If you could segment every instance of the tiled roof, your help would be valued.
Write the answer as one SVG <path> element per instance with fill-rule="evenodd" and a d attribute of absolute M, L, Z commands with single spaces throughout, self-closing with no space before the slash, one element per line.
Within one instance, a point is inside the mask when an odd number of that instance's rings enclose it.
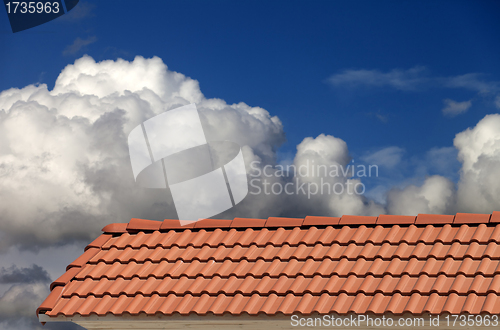
<path fill-rule="evenodd" d="M 284 314 L 339 313 L 413 313 L 483 313 L 500 314 L 500 211 L 492 214 L 423 215 L 415 217 L 382 215 L 378 217 L 307 217 L 303 219 L 274 218 L 264 219 L 204 220 L 182 227 L 177 220 L 157 221 L 133 219 L 127 224 L 112 224 L 103 228 L 103 234 L 85 248 L 85 253 L 67 267 L 67 272 L 51 284 L 50 294 L 36 312 L 50 316 L 147 314 L 179 315 L 198 314 Z"/>

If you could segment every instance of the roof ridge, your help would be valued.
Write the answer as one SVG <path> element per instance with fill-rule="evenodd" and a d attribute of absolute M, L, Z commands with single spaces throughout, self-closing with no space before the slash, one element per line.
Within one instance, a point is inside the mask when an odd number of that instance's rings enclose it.
<path fill-rule="evenodd" d="M 500 211 L 493 211 L 492 214 L 458 213 L 454 215 L 428 214 L 419 214 L 416 216 L 394 215 L 365 216 L 345 215 L 341 217 L 309 216 L 302 218 L 270 217 L 266 219 L 242 218 L 237 217 L 232 220 L 214 219 L 205 219 L 183 225 L 179 220 L 171 219 L 166 219 L 162 221 L 134 218 L 128 223 L 113 223 L 106 226 L 101 230 L 106 234 L 135 233 L 142 231 L 152 231 L 212 229 L 219 228 L 275 228 L 323 226 L 376 226 L 413 225 L 417 226 L 438 225 L 436 226 L 470 224 L 475 225 L 495 223 L 500 223 Z"/>

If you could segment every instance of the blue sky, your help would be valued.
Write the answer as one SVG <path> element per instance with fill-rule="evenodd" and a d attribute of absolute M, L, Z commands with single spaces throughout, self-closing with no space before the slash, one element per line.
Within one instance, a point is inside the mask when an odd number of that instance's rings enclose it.
<path fill-rule="evenodd" d="M 0 14 L 0 267 L 0 330 L 39 329 L 33 312 L 48 292 L 49 278 L 56 279 L 108 222 L 127 222 L 132 217 L 159 219 L 171 216 L 172 202 L 137 187 L 131 172 L 126 139 L 131 129 L 150 117 L 178 105 L 196 102 L 215 123 L 211 129 L 247 148 L 245 157 L 277 157 L 275 164 L 302 163 L 311 159 L 328 164 L 371 164 L 380 166 L 379 177 L 361 179 L 368 189 L 364 196 L 325 195 L 307 199 L 303 196 L 249 195 L 223 218 L 355 214 L 361 215 L 434 213 L 453 214 L 458 212 L 489 213 L 500 210 L 500 77 L 500 1 L 100 1 L 81 1 L 70 13 L 38 27 L 13 34 L 5 12 Z M 27 281 L 11 282 L 1 279 L 25 273 Z M 14 301 L 18 309 L 12 316 L 2 311 Z M 181 86 L 188 86 L 180 101 L 176 93 Z M 199 88 L 188 77 L 199 81 Z M 200 89 L 206 98 L 198 97 Z"/>
<path fill-rule="evenodd" d="M 500 4 L 496 1 L 443 1 L 431 2 L 393 1 L 250 1 L 184 1 L 150 2 L 114 1 L 94 2 L 82 1 L 71 13 L 48 23 L 16 34 L 11 33 L 5 14 L 1 21 L 0 90 L 36 83 L 46 83 L 50 90 L 62 69 L 87 53 L 97 61 L 121 58 L 131 61 L 138 55 L 148 58 L 158 55 L 169 68 L 199 81 L 201 90 L 207 98 L 222 98 L 229 104 L 241 102 L 264 108 L 282 120 L 287 140 L 278 151 L 279 162 L 289 162 L 294 157 L 296 146 L 307 136 L 315 137 L 322 133 L 340 138 L 346 142 L 351 156 L 361 163 L 381 150 L 392 147 L 392 155 L 401 160 L 396 167 L 381 169 L 381 178 L 365 180 L 371 189 L 384 182 L 399 185 L 422 182 L 426 175 L 441 174 L 457 183 L 460 165 L 453 151 L 453 140 L 456 134 L 474 125 L 486 115 L 498 112 L 495 101 L 500 91 L 500 20 Z M 430 150 L 448 148 L 450 159 L 439 166 L 421 166 L 429 157 Z M 461 111 L 451 114 L 442 112 L 450 104 Z"/>
<path fill-rule="evenodd" d="M 132 60 L 136 55 L 161 57 L 170 70 L 177 71 L 198 80 L 205 96 L 222 98 L 229 103 L 242 101 L 248 104 L 265 108 L 283 121 L 288 141 L 280 151 L 292 151 L 305 136 L 316 136 L 321 133 L 331 134 L 346 141 L 352 153 L 361 155 L 367 150 L 396 145 L 404 148 L 409 155 L 420 155 L 433 147 L 450 147 L 455 134 L 474 124 L 487 114 L 494 112 L 493 97 L 479 96 L 477 91 L 466 88 L 446 88 L 438 83 L 420 83 L 412 90 L 401 90 L 388 86 L 332 86 L 327 79 L 346 70 L 377 70 L 383 73 L 398 69 L 404 72 L 416 67 L 425 67 L 421 75 L 431 78 L 477 74 L 477 80 L 491 83 L 500 81 L 499 2 L 495 1 L 466 2 L 462 1 L 417 2 L 403 1 L 362 2 L 318 1 L 179 1 L 157 2 L 106 1 L 102 2 L 81 2 L 77 18 L 72 20 L 62 18 L 23 32 L 12 34 L 5 14 L 1 21 L 0 90 L 38 82 L 47 83 L 51 89 L 58 74 L 67 65 L 86 53 L 98 60 L 122 58 Z M 465 114 L 450 119 L 442 115 L 443 99 L 452 99 L 460 102 L 473 99 L 472 105 Z M 77 38 L 92 42 L 88 45 L 68 50 Z"/>

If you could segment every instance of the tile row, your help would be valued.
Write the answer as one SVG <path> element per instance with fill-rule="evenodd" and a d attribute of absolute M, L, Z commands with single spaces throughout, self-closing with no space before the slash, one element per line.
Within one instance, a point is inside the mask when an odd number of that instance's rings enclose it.
<path fill-rule="evenodd" d="M 216 315 L 229 314 L 237 315 L 245 313 L 251 315 L 263 314 L 274 315 L 279 313 L 287 315 L 298 313 L 307 315 L 316 312 L 322 314 L 335 312 L 341 314 L 354 313 L 361 314 L 370 312 L 379 315 L 389 312 L 398 315 L 408 312 L 416 315 L 427 312 L 433 314 L 448 312 L 452 314 L 468 313 L 475 314 L 483 313 L 500 314 L 500 296 L 492 292 L 485 296 L 479 296 L 473 293 L 465 296 L 452 293 L 444 296 L 436 293 L 429 295 L 414 293 L 410 295 L 402 295 L 398 293 L 391 295 L 384 295 L 380 293 L 373 295 L 366 295 L 362 293 L 351 295 L 343 293 L 336 295 L 330 295 L 326 293 L 316 296 L 307 293 L 301 296 L 295 296 L 291 293 L 284 296 L 273 294 L 269 296 L 261 296 L 257 294 L 250 296 L 244 296 L 240 294 L 233 296 L 227 296 L 223 294 L 212 296 L 205 294 L 201 296 L 193 296 L 189 294 L 184 296 L 170 295 L 164 297 L 155 294 L 149 297 L 138 295 L 131 297 L 124 295 L 117 297 L 105 296 L 101 298 L 90 296 L 83 298 L 76 296 L 69 298 L 60 298 L 52 310 L 47 311 L 45 315 L 52 316 L 62 315 L 69 316 L 80 315 L 84 316 L 95 315 L 103 316 L 107 314 L 120 315 L 127 314 L 136 315 L 143 313 L 150 315 L 159 314 L 168 315 L 177 314 L 186 315 L 193 314 L 204 315 L 211 312 Z"/>
<path fill-rule="evenodd" d="M 193 260 L 206 261 L 210 260 L 219 261 L 229 260 L 236 261 L 242 260 L 255 261 L 259 259 L 270 261 L 275 259 L 286 260 L 294 259 L 301 260 L 311 259 L 320 260 L 327 258 L 334 260 L 339 260 L 343 258 L 354 260 L 361 258 L 372 260 L 378 258 L 389 260 L 397 257 L 401 259 L 417 258 L 422 260 L 430 258 L 443 259 L 450 257 L 458 260 L 466 258 L 479 259 L 486 257 L 493 259 L 500 259 L 500 243 L 492 242 L 485 244 L 480 244 L 476 242 L 469 244 L 461 244 L 457 242 L 450 244 L 445 244 L 438 242 L 434 244 L 419 243 L 415 245 L 404 243 L 393 245 L 386 243 L 378 246 L 368 242 L 364 245 L 359 245 L 352 243 L 345 245 L 334 244 L 329 246 L 318 244 L 311 246 L 303 244 L 296 246 L 284 245 L 276 247 L 271 244 L 261 248 L 254 244 L 248 247 L 236 246 L 229 248 L 224 246 L 214 247 L 205 246 L 198 248 L 191 246 L 184 248 L 174 246 L 168 250 L 161 247 L 153 249 L 145 247 L 138 249 L 128 247 L 122 250 L 114 247 L 108 250 L 101 250 L 90 259 L 89 263 L 94 264 L 99 262 L 112 263 L 116 261 L 127 263 L 131 261 L 140 262 L 150 261 L 157 263 L 163 260 L 168 261 L 182 260 L 188 262 Z"/>
<path fill-rule="evenodd" d="M 441 274 L 449 276 L 455 276 L 461 274 L 468 276 L 482 275 L 490 277 L 500 272 L 500 261 L 487 258 L 476 260 L 469 258 L 458 260 L 451 258 L 440 260 L 432 258 L 425 260 L 419 260 L 415 258 L 404 260 L 397 258 L 390 260 L 384 260 L 379 258 L 372 260 L 361 259 L 351 260 L 345 258 L 340 260 L 325 259 L 320 261 L 309 259 L 302 261 L 294 259 L 283 261 L 276 259 L 272 261 L 265 261 L 261 259 L 254 261 L 243 260 L 236 262 L 229 260 L 218 262 L 211 260 L 204 262 L 196 260 L 186 263 L 181 260 L 174 262 L 162 261 L 156 264 L 149 261 L 142 263 L 131 262 L 124 264 L 117 262 L 110 264 L 102 262 L 95 264 L 85 264 L 74 277 L 78 280 L 82 280 L 86 278 L 99 279 L 106 277 L 111 280 L 120 277 L 127 279 L 138 277 L 142 279 L 150 277 L 163 278 L 168 275 L 173 278 L 184 276 L 191 278 L 199 276 L 206 277 L 212 277 L 216 276 L 225 277 L 233 276 L 240 277 L 252 276 L 258 278 L 265 276 L 276 277 L 282 276 L 295 277 L 301 275 L 307 277 L 311 277 L 315 275 L 328 276 L 334 275 L 343 276 L 356 275 L 361 278 L 370 275 L 378 277 L 388 274 L 396 277 L 404 275 L 417 276 L 425 274 L 429 276 L 437 276 Z"/>
<path fill-rule="evenodd" d="M 441 225 L 445 224 L 496 223 L 500 223 L 500 212 L 494 212 L 491 214 L 482 214 L 460 213 L 454 215 L 420 214 L 416 216 L 387 215 L 373 216 L 364 216 L 344 215 L 341 217 L 307 216 L 304 218 L 293 218 L 271 217 L 264 219 L 236 218 L 232 220 L 214 219 L 205 219 L 194 222 L 184 222 L 182 223 L 178 220 L 166 219 L 162 222 L 158 221 L 133 218 L 128 224 L 120 223 L 111 224 L 103 228 L 103 232 L 120 233 L 142 231 L 167 230 L 172 229 L 176 230 L 193 229 L 218 228 L 261 228 L 313 226 L 338 225 L 375 225 L 414 224 L 419 225 L 436 224 Z"/>
<path fill-rule="evenodd" d="M 419 227 L 412 225 L 407 227 L 396 225 L 389 227 L 378 226 L 372 227 L 361 226 L 357 227 L 344 226 L 340 228 L 329 226 L 325 228 L 318 228 L 314 227 L 306 228 L 297 227 L 291 228 L 270 228 L 237 230 L 233 228 L 228 230 L 218 229 L 193 231 L 189 229 L 182 231 L 171 230 L 167 232 L 154 231 L 150 234 L 140 232 L 133 234 L 126 232 L 119 236 L 108 239 L 102 244 L 102 249 L 109 249 L 114 247 L 120 249 L 131 247 L 136 249 L 144 246 L 150 248 L 162 247 L 167 248 L 175 246 L 182 248 L 190 246 L 199 248 L 203 246 L 216 247 L 223 245 L 227 247 L 256 245 L 260 247 L 268 245 L 280 246 L 284 244 L 295 246 L 299 244 L 314 245 L 320 243 L 324 245 L 330 245 L 334 243 L 345 245 L 351 243 L 363 244 L 367 243 L 380 244 L 384 243 L 397 244 L 404 242 L 408 244 L 415 244 L 419 242 L 430 244 L 437 242 L 448 244 L 455 242 L 465 243 L 476 242 L 483 244 L 490 242 L 500 243 L 500 224 L 488 227 L 486 224 L 453 226 L 447 224 L 443 226 L 433 226 Z"/>
<path fill-rule="evenodd" d="M 442 274 L 436 277 L 431 277 L 424 274 L 418 277 L 405 275 L 397 278 L 387 274 L 383 277 L 375 277 L 371 275 L 360 277 L 353 275 L 346 277 L 340 277 L 336 275 L 329 277 L 316 276 L 307 278 L 303 276 L 293 277 L 281 276 L 277 278 L 266 276 L 259 278 L 248 276 L 241 278 L 234 276 L 223 278 L 216 276 L 209 278 L 200 277 L 194 278 L 182 277 L 178 278 L 166 277 L 162 279 L 157 279 L 153 277 L 142 279 L 135 277 L 129 280 L 118 278 L 112 281 L 105 278 L 98 280 L 87 278 L 85 280 L 73 281 L 67 285 L 63 293 L 62 298 L 70 298 L 75 295 L 79 297 L 87 297 L 91 295 L 98 297 L 108 296 L 117 297 L 121 295 L 133 296 L 137 295 L 150 296 L 155 294 L 165 296 L 170 294 L 199 296 L 206 294 L 213 296 L 224 294 L 230 296 L 241 294 L 248 296 L 254 294 L 265 296 L 276 294 L 281 296 L 291 293 L 295 295 L 303 295 L 307 293 L 314 295 L 319 295 L 323 293 L 344 293 L 351 294 L 363 293 L 369 295 L 380 293 L 387 295 L 398 293 L 405 295 L 416 293 L 427 295 L 434 293 L 445 295 L 451 293 L 484 295 L 497 292 L 500 285 L 500 273 L 490 278 L 480 275 L 473 277 L 467 277 L 461 274 L 454 277 L 448 277 Z"/>

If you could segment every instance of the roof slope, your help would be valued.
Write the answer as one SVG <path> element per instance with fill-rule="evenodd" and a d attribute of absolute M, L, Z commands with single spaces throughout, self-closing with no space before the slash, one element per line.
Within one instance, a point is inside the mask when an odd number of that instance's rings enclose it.
<path fill-rule="evenodd" d="M 182 227 L 177 220 L 156 221 L 133 219 L 127 224 L 112 224 L 103 228 L 104 233 L 85 248 L 85 253 L 67 267 L 67 272 L 51 284 L 51 293 L 36 312 L 50 316 L 146 314 L 225 314 L 303 314 L 336 312 L 340 314 L 372 312 L 376 314 L 391 313 L 482 313 L 500 314 L 500 211 L 492 214 L 422 215 L 415 217 L 382 215 L 378 217 L 345 216 L 341 218 L 309 217 L 302 219 L 275 218 L 263 219 L 204 220 Z"/>

